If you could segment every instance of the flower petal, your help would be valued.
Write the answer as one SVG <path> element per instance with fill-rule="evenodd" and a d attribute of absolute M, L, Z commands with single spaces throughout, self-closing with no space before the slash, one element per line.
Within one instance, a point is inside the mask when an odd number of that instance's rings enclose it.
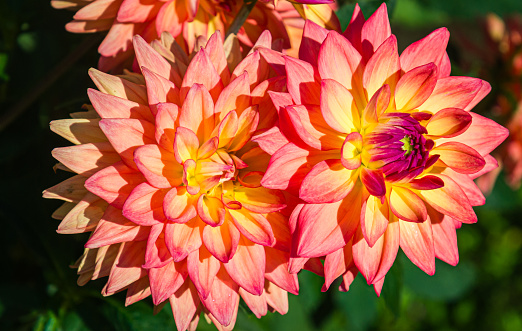
<path fill-rule="evenodd" d="M 306 176 L 303 181 L 299 193 L 299 197 L 309 203 L 330 203 L 339 201 L 348 195 L 354 186 L 355 180 L 353 177 L 353 171 L 345 168 L 339 160 L 328 160 L 317 163 Z"/>
<path fill-rule="evenodd" d="M 264 276 L 265 270 L 265 253 L 264 249 L 261 245 L 257 245 L 249 241 L 248 239 L 241 237 L 236 251 L 232 259 L 223 265 L 230 276 L 241 288 L 254 295 L 261 295 L 263 292 L 265 280 Z"/>

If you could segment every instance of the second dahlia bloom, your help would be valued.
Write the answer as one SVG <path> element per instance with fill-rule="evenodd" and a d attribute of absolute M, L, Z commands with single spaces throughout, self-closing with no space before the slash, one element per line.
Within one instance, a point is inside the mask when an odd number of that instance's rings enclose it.
<path fill-rule="evenodd" d="M 399 56 L 396 37 L 391 33 L 386 8 L 384 4 L 366 21 L 357 6 L 350 24 L 344 34 L 326 30 L 310 22 L 305 25 L 299 59 L 285 58 L 288 93 L 269 92 L 279 110 L 279 126 L 255 138 L 265 150 L 273 154 L 262 182 L 264 187 L 289 190 L 301 199 L 290 220 L 293 236 L 291 270 L 296 271 L 307 258 L 325 256 L 325 288 L 329 287 L 334 279 L 342 275 L 344 279 L 341 289 L 347 289 L 358 271 L 380 292 L 386 274 L 393 263 L 400 246 L 413 263 L 430 275 L 434 274 L 436 257 L 454 266 L 458 261 L 456 229 L 463 223 L 475 223 L 477 219 L 472 207 L 484 204 L 485 198 L 472 180 L 496 167 L 496 161 L 488 154 L 506 138 L 507 130 L 494 122 L 470 111 L 490 90 L 489 83 L 475 78 L 450 76 L 450 63 L 445 50 L 449 37 L 448 31 L 443 27 L 409 46 Z"/>
<path fill-rule="evenodd" d="M 139 35 L 149 42 L 159 37 L 162 32 L 169 32 L 187 52 L 191 52 L 195 47 L 197 38 L 201 36 L 208 38 L 216 31 L 220 31 L 223 37 L 243 5 L 244 0 L 97 0 L 54 0 L 50 3 L 57 9 L 67 9 L 76 11 L 73 21 L 65 25 L 68 31 L 76 33 L 108 32 L 98 50 L 101 56 L 98 66 L 101 71 L 119 70 L 130 66 L 134 54 L 132 41 L 133 35 Z M 282 41 L 282 48 L 286 49 L 297 48 L 300 40 L 293 31 L 297 27 L 301 36 L 303 20 L 300 15 L 326 27 L 335 29 L 339 27 L 339 23 L 331 5 L 325 4 L 332 1 L 310 0 L 303 3 L 321 3 L 310 9 L 308 4 L 295 4 L 299 12 L 288 1 L 278 1 L 277 6 L 271 3 L 258 1 L 238 34 L 239 40 L 248 51 L 266 28 L 270 30 L 274 38 Z"/>
<path fill-rule="evenodd" d="M 240 296 L 258 317 L 266 314 L 268 307 L 284 314 L 288 309 L 287 292 L 298 293 L 297 276 L 287 272 L 290 247 L 290 233 L 286 217 L 280 212 L 287 205 L 281 191 L 261 187 L 260 182 L 270 157 L 249 139 L 257 129 L 273 125 L 276 113 L 265 91 L 281 91 L 281 78 L 271 78 L 272 59 L 281 55 L 271 50 L 271 35 L 265 31 L 252 52 L 242 61 L 237 40 L 233 36 L 226 42 L 227 54 L 220 34 L 216 33 L 190 60 L 166 33 L 151 46 L 138 36 L 133 39 L 141 74 L 118 76 L 108 75 L 93 69 L 90 74 L 99 90 L 88 90 L 93 109 L 78 118 L 51 122 L 51 129 L 77 145 L 54 149 L 53 155 L 60 163 L 59 167 L 78 174 L 43 193 L 45 197 L 65 200 L 66 204 L 53 216 L 63 220 L 58 229 L 60 233 L 93 232 L 77 265 L 81 284 L 100 277 L 110 276 L 102 294 L 107 295 L 127 290 L 127 305 L 151 295 L 154 304 L 160 307 L 169 299 L 178 330 L 194 329 L 202 311 L 221 329 L 234 327 Z"/>

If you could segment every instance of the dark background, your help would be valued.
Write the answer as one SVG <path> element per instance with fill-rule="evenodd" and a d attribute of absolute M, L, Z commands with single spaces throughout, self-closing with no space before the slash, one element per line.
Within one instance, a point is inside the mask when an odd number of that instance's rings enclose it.
<path fill-rule="evenodd" d="M 83 287 L 76 286 L 76 271 L 69 267 L 81 254 L 88 235 L 58 235 L 55 231 L 59 222 L 51 218 L 52 212 L 60 205 L 59 201 L 41 199 L 41 191 L 70 176 L 67 172 L 53 172 L 54 161 L 50 152 L 55 147 L 69 145 L 66 141 L 51 132 L 48 125 L 51 120 L 65 118 L 88 101 L 86 89 L 94 86 L 87 75 L 88 68 L 97 64 L 96 50 L 102 35 L 77 35 L 65 32 L 64 26 L 72 16 L 72 12 L 53 10 L 47 0 L 0 0 L 0 253 L 0 330 L 127 330 L 176 329 L 168 304 L 158 315 L 153 316 L 151 298 L 125 308 L 123 293 L 105 299 L 100 293 L 106 279 L 91 282 Z M 300 273 L 301 292 L 298 297 L 290 295 L 290 309 L 288 315 L 269 314 L 260 320 L 241 305 L 236 330 L 514 330 L 522 330 L 522 218 L 522 193 L 508 188 L 501 175 L 485 206 L 476 208 L 480 221 L 474 225 L 465 225 L 458 231 L 460 263 L 454 268 L 438 260 L 436 276 L 427 276 L 400 253 L 386 279 L 382 295 L 378 297 L 359 275 L 348 293 L 339 292 L 335 283 L 327 293 L 320 293 L 322 279 L 308 272 Z M 448 51 L 453 65 L 452 75 L 480 76 L 496 68 L 487 68 L 463 47 L 459 46 L 461 38 L 479 39 L 482 32 L 479 21 L 488 11 L 503 15 L 522 12 L 522 2 L 517 0 L 397 0 L 388 2 L 393 29 L 402 48 L 440 26 L 447 26 L 452 34 Z M 492 80 L 493 92 L 477 109 L 487 114 L 494 103 L 500 82 Z M 339 16 L 345 27 L 355 6 L 349 1 L 340 5 Z M 379 5 L 380 1 L 363 1 L 361 5 L 367 18 Z M 498 51 L 479 43 L 479 49 L 485 53 Z M 215 329 L 202 319 L 199 330 Z"/>

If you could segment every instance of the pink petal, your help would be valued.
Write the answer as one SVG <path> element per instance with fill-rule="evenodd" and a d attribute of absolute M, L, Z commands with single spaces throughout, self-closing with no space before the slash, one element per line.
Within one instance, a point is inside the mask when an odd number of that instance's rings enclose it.
<path fill-rule="evenodd" d="M 184 283 L 187 276 L 186 267 L 182 268 L 180 263 L 171 262 L 160 268 L 153 268 L 149 270 L 149 275 L 151 291 L 154 305 L 158 305 L 173 295 Z"/>
<path fill-rule="evenodd" d="M 400 76 L 400 68 L 399 57 L 397 51 L 397 41 L 396 36 L 392 35 L 379 46 L 368 62 L 365 68 L 363 78 L 363 84 L 369 98 L 385 84 L 389 84 L 391 92 L 395 91 L 395 88 Z"/>
<path fill-rule="evenodd" d="M 476 223 L 477 218 L 466 195 L 457 183 L 449 177 L 444 175 L 436 175 L 444 181 L 444 187 L 432 190 L 419 191 L 420 195 L 436 210 L 443 214 L 445 214 L 463 223 Z"/>
<path fill-rule="evenodd" d="M 330 79 L 322 79 L 321 84 L 320 109 L 325 121 L 330 127 L 339 132 L 347 134 L 357 127 L 356 123 L 360 122 L 358 110 L 353 103 L 352 94 L 345 87 L 334 80 Z"/>
<path fill-rule="evenodd" d="M 265 266 L 265 253 L 264 248 L 251 242 L 243 237 L 241 237 L 236 251 L 232 259 L 225 263 L 224 266 L 229 275 L 241 288 L 254 295 L 260 295 L 263 293 L 265 278 L 264 280 Z"/>
<path fill-rule="evenodd" d="M 228 262 L 236 252 L 240 236 L 240 233 L 233 223 L 231 219 L 229 217 L 221 226 L 213 227 L 207 224 L 204 228 L 202 236 L 203 241 L 206 247 L 216 259 L 224 263 Z"/>
<path fill-rule="evenodd" d="M 190 63 L 188 67 L 182 83 L 180 96 L 181 100 L 185 100 L 189 89 L 195 84 L 203 84 L 208 91 L 215 102 L 223 89 L 223 83 L 218 73 L 214 67 L 205 49 L 201 49 L 196 54 Z"/>
<path fill-rule="evenodd" d="M 182 185 L 183 168 L 176 160 L 172 153 L 154 144 L 150 144 L 136 148 L 134 155 L 134 161 L 140 171 L 151 185 L 158 188 L 168 188 Z"/>
<path fill-rule="evenodd" d="M 339 160 L 327 160 L 320 162 L 312 168 L 312 170 L 307 174 L 302 183 L 299 193 L 299 197 L 309 203 L 329 203 L 336 202 L 346 197 L 354 187 L 353 171 L 346 169 Z"/>
<path fill-rule="evenodd" d="M 155 128 L 153 124 L 147 121 L 135 119 L 104 119 L 100 121 L 100 127 L 107 137 L 114 148 L 120 155 L 122 159 L 129 167 L 136 168 L 133 155 L 135 149 L 139 146 L 155 143 Z"/>
<path fill-rule="evenodd" d="M 428 64 L 415 68 L 407 72 L 398 81 L 395 93 L 395 100 L 397 109 L 411 110 L 415 109 L 426 101 L 434 90 L 437 80 L 437 67 L 432 63 L 428 63 Z"/>
<path fill-rule="evenodd" d="M 203 84 L 195 84 L 190 87 L 184 99 L 179 118 L 179 125 L 190 130 L 196 134 L 200 142 L 203 142 L 209 139 L 215 127 L 216 123 L 214 115 L 214 104 L 210 94 Z"/>
<path fill-rule="evenodd" d="M 441 68 L 445 62 L 446 56 L 446 49 L 450 35 L 447 28 L 439 28 L 424 38 L 408 46 L 402 53 L 400 57 L 401 67 L 405 72 L 407 72 L 417 67 L 430 63 L 434 63 L 438 69 L 438 77 L 442 78 L 449 75 L 440 75 L 444 72 Z"/>
<path fill-rule="evenodd" d="M 448 138 L 460 135 L 468 129 L 472 121 L 472 116 L 470 112 L 455 108 L 442 109 L 431 117 L 426 126 L 429 135 L 439 137 L 443 137 Z"/>
<path fill-rule="evenodd" d="M 296 229 L 293 233 L 293 245 L 298 256 L 303 257 L 316 257 L 326 255 L 346 245 L 351 238 L 360 223 L 360 213 L 362 197 L 362 187 L 359 182 L 356 182 L 356 186 L 343 200 L 330 204 L 308 204 L 304 206 L 298 216 Z"/>
<path fill-rule="evenodd" d="M 400 229 L 400 246 L 411 261 L 429 275 L 433 275 L 435 272 L 435 260 L 434 245 L 431 221 L 427 220 L 425 222 L 417 223 L 403 221 L 399 221 Z"/>
<path fill-rule="evenodd" d="M 93 143 L 57 148 L 53 149 L 52 156 L 64 165 L 69 169 L 77 173 L 87 177 L 91 176 L 97 172 L 121 160 L 119 155 L 114 150 L 111 144 L 107 142 L 101 143 Z"/>
<path fill-rule="evenodd" d="M 147 183 L 142 183 L 133 189 L 123 206 L 123 215 L 130 220 L 139 225 L 144 226 L 151 226 L 159 223 L 165 221 L 165 216 L 163 212 L 163 202 L 166 192 L 153 187 Z"/>
<path fill-rule="evenodd" d="M 192 282 L 187 278 L 183 284 L 169 299 L 176 325 L 178 330 L 186 330 L 189 326 L 193 318 L 196 313 L 200 302 L 197 291 Z"/>
<path fill-rule="evenodd" d="M 194 251 L 187 256 L 187 266 L 190 277 L 202 299 L 206 299 L 210 293 L 212 286 L 214 280 L 220 267 L 220 262 L 208 251 L 203 244 L 199 249 Z"/>
<path fill-rule="evenodd" d="M 467 145 L 474 149 L 484 157 L 485 156 L 490 153 L 508 137 L 510 131 L 493 121 L 475 113 L 469 112 L 472 117 L 472 122 L 469 128 L 462 134 L 456 137 L 449 139 L 439 139 L 438 142 L 442 143 L 446 141 L 456 141 Z"/>
<path fill-rule="evenodd" d="M 363 71 L 362 64 L 362 56 L 352 45 L 348 40 L 335 31 L 330 31 L 321 46 L 318 58 L 318 67 L 319 73 L 322 79 L 330 79 L 339 83 L 348 90 L 353 93 L 355 100 L 364 97 L 360 83 Z"/>
<path fill-rule="evenodd" d="M 472 148 L 464 144 L 457 142 L 447 142 L 438 146 L 432 150 L 432 153 L 440 155 L 439 160 L 457 172 L 465 174 L 471 174 L 479 171 L 485 166 L 485 161 L 479 153 Z"/>
<path fill-rule="evenodd" d="M 218 273 L 214 281 L 211 292 L 208 298 L 203 301 L 204 305 L 217 320 L 222 325 L 227 326 L 231 324 L 235 315 L 237 314 L 238 305 L 239 303 L 238 286 L 230 277 L 227 273 L 224 268 L 221 268 Z"/>
<path fill-rule="evenodd" d="M 317 61 L 320 48 L 329 31 L 310 20 L 306 20 L 304 26 L 303 31 L 303 35 L 299 50 L 299 58 L 313 65 L 313 66 L 317 66 Z"/>
<path fill-rule="evenodd" d="M 372 55 L 391 35 L 391 31 L 386 4 L 384 2 L 364 24 L 361 31 L 362 49 L 362 54 L 365 59 L 369 59 Z"/>
<path fill-rule="evenodd" d="M 96 173 L 85 182 L 85 187 L 92 193 L 100 197 L 115 207 L 120 209 L 123 208 L 124 203 L 133 189 L 145 180 L 142 174 L 128 167 L 121 162 L 119 162 Z"/>
<path fill-rule="evenodd" d="M 288 90 L 296 104 L 310 104 L 319 105 L 320 89 L 320 85 L 315 79 L 314 68 L 308 63 L 301 60 L 288 57 L 285 57 L 285 64 L 287 75 Z"/>
<path fill-rule="evenodd" d="M 362 202 L 360 219 L 361 221 L 361 229 L 364 237 L 370 247 L 373 247 L 379 238 L 383 235 L 387 228 L 389 215 L 389 208 L 387 203 L 382 204 L 380 198 L 372 196 L 370 196 L 367 200 Z"/>
<path fill-rule="evenodd" d="M 201 237 L 202 235 L 202 228 L 197 219 L 185 224 L 170 223 L 166 223 L 165 228 L 165 243 L 175 262 L 181 261 L 187 257 L 192 251 L 199 249 L 202 243 Z"/>

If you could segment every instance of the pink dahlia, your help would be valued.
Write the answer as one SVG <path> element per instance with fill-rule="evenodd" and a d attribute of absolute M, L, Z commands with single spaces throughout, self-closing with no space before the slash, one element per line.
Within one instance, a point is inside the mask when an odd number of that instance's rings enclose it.
<path fill-rule="evenodd" d="M 488 154 L 506 138 L 508 131 L 494 122 L 470 111 L 490 90 L 489 83 L 475 78 L 450 76 L 450 62 L 445 49 L 450 36 L 444 27 L 409 46 L 399 56 L 396 38 L 391 32 L 386 5 L 384 4 L 366 21 L 359 8 L 355 9 L 350 25 L 342 35 L 307 21 L 298 59 L 285 57 L 288 93 L 268 92 L 279 111 L 279 126 L 255 138 L 263 148 L 272 155 L 268 169 L 261 182 L 266 188 L 287 190 L 302 199 L 289 220 L 293 235 L 291 271 L 297 271 L 307 258 L 325 256 L 325 289 L 340 275 L 344 280 L 341 289 L 347 289 L 359 270 L 369 283 L 374 285 L 378 294 L 400 247 L 413 263 L 430 275 L 434 274 L 436 257 L 452 265 L 458 264 L 456 229 L 463 223 L 475 223 L 477 219 L 472 207 L 484 204 L 485 198 L 472 180 L 495 168 L 497 162 Z"/>
<path fill-rule="evenodd" d="M 244 1 L 228 0 L 54 0 L 50 2 L 56 9 L 67 9 L 76 11 L 73 21 L 65 25 L 68 31 L 76 33 L 89 33 L 109 30 L 98 50 L 101 56 L 98 66 L 101 71 L 115 70 L 120 72 L 122 68 L 129 67 L 134 55 L 132 39 L 134 35 L 141 35 L 148 43 L 157 38 L 165 31 L 173 35 L 181 46 L 190 53 L 194 49 L 198 36 L 209 38 L 215 31 L 219 31 L 223 37 L 243 5 Z M 297 12 L 288 1 L 277 1 L 277 6 L 268 2 L 258 1 L 238 34 L 238 38 L 244 47 L 250 49 L 265 29 L 269 29 L 275 39 L 281 39 L 283 49 L 298 48 L 300 38 L 293 37 L 292 28 L 287 29 L 287 25 L 292 27 L 299 26 L 301 33 L 303 21 L 299 14 L 327 28 L 338 28 L 339 23 L 331 5 L 324 4 L 331 1 L 311 0 L 304 3 L 325 3 L 317 5 L 296 4 Z"/>
<path fill-rule="evenodd" d="M 260 182 L 271 157 L 250 140 L 256 129 L 272 126 L 275 120 L 275 109 L 266 94 L 268 90 L 281 91 L 282 78 L 271 78 L 281 67 L 272 61 L 281 61 L 280 54 L 270 49 L 272 39 L 268 31 L 263 34 L 252 52 L 241 60 L 238 40 L 231 36 L 224 44 L 218 32 L 190 59 L 167 32 L 151 46 L 140 36 L 134 37 L 134 47 L 141 72 L 114 76 L 92 69 L 89 73 L 99 90 L 89 89 L 88 94 L 93 107 L 89 112 L 73 114 L 73 119 L 52 121 L 51 129 L 76 145 L 53 149 L 53 156 L 60 162 L 59 167 L 78 174 L 45 191 L 43 196 L 67 201 L 53 216 L 62 219 L 58 233 L 93 232 L 77 265 L 81 285 L 92 279 L 109 276 L 102 293 L 106 296 L 126 289 L 128 305 L 151 295 L 154 305 L 161 307 L 169 299 L 178 330 L 195 329 L 202 310 L 220 329 L 234 327 L 240 296 L 259 318 L 270 309 L 285 314 L 288 308 L 287 292 L 298 293 L 297 276 L 287 272 L 291 238 L 286 216 L 280 212 L 287 206 L 281 191 L 261 187 Z"/>

